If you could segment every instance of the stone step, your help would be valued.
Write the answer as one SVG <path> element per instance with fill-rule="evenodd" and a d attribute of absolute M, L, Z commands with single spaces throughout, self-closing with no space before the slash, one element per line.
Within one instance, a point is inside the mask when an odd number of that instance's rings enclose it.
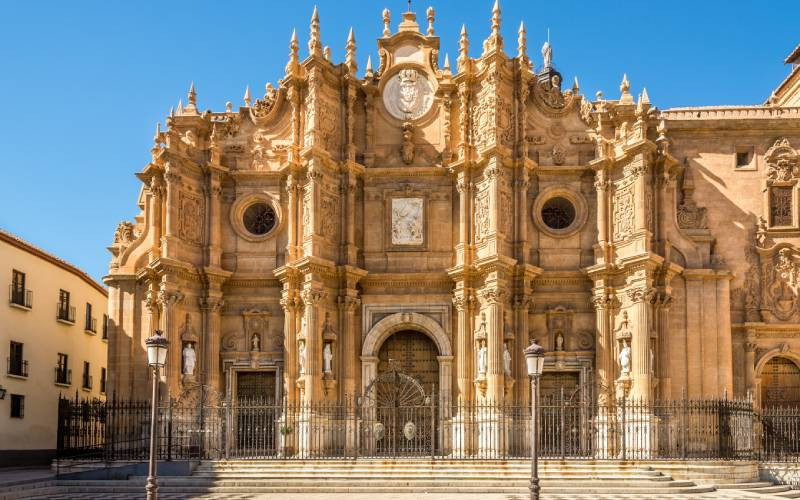
<path fill-rule="evenodd" d="M 718 489 L 729 489 L 746 490 L 767 487 L 773 486 L 773 483 L 766 481 L 756 482 L 734 483 L 715 483 L 715 487 Z"/>
<path fill-rule="evenodd" d="M 250 494 L 273 493 L 444 493 L 512 493 L 523 494 L 527 492 L 527 486 L 494 486 L 490 488 L 479 486 L 431 486 L 427 487 L 405 486 L 354 486 L 330 487 L 324 486 L 290 487 L 285 486 L 257 487 L 214 486 L 210 487 L 181 485 L 175 486 L 159 483 L 159 490 L 161 494 L 175 493 L 187 495 L 196 494 Z M 542 493 L 575 494 L 626 494 L 657 495 L 666 493 L 673 494 L 691 494 L 715 491 L 711 486 L 694 486 L 670 488 L 634 487 L 608 487 L 601 484 L 589 486 L 552 486 L 545 483 L 542 487 Z M 145 484 L 119 481 L 112 485 L 97 484 L 89 486 L 58 486 L 58 494 L 73 493 L 99 493 L 106 492 L 110 494 L 133 493 L 143 493 Z"/>
<path fill-rule="evenodd" d="M 200 479 L 240 479 L 255 478 L 280 480 L 288 477 L 297 478 L 343 478 L 352 480 L 371 479 L 387 479 L 412 477 L 441 478 L 456 478 L 460 479 L 479 478 L 523 479 L 530 477 L 530 472 L 510 474 L 496 471 L 478 471 L 451 473 L 438 471 L 422 471 L 416 475 L 404 472 L 377 472 L 373 473 L 369 471 L 351 472 L 334 472 L 319 474 L 309 471 L 286 473 L 282 474 L 278 472 L 263 473 L 256 471 L 250 472 L 193 473 L 192 477 Z M 575 478 L 634 480 L 646 480 L 669 481 L 674 478 L 657 473 L 645 473 L 633 474 L 615 473 L 611 471 L 600 473 L 594 471 L 580 472 L 540 472 L 539 476 L 543 478 L 562 478 L 566 479 Z"/>
<path fill-rule="evenodd" d="M 775 496 L 785 498 L 795 499 L 800 498 L 800 490 L 796 490 L 792 489 L 794 490 L 790 490 L 780 493 L 774 494 Z"/>

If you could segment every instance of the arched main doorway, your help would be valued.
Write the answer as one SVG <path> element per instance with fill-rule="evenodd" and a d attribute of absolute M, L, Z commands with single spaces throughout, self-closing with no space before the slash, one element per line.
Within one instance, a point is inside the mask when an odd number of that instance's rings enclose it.
<path fill-rule="evenodd" d="M 394 370 L 407 374 L 416 380 L 428 394 L 432 394 L 439 383 L 439 363 L 437 359 L 438 351 L 436 344 L 428 336 L 421 332 L 412 330 L 397 331 L 384 341 L 380 348 L 378 356 L 378 375 Z"/>
<path fill-rule="evenodd" d="M 792 407 L 800 406 L 800 367 L 792 360 L 786 357 L 775 356 L 765 363 L 761 371 L 761 408 Z"/>

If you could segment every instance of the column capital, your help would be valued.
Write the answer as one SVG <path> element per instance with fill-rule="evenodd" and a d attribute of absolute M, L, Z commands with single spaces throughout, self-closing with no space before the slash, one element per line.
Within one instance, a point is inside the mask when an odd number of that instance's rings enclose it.
<path fill-rule="evenodd" d="M 302 300 L 306 306 L 313 306 L 318 304 L 324 300 L 328 295 L 326 291 L 310 288 L 308 288 L 303 290 L 300 294 Z"/>
<path fill-rule="evenodd" d="M 348 312 L 352 312 L 357 309 L 361 305 L 361 301 L 358 297 L 346 296 L 339 296 L 337 300 L 340 310 Z"/>
<path fill-rule="evenodd" d="M 213 313 L 219 311 L 225 304 L 224 298 L 216 297 L 206 297 L 198 299 L 199 305 L 201 310 L 205 311 L 209 311 Z"/>

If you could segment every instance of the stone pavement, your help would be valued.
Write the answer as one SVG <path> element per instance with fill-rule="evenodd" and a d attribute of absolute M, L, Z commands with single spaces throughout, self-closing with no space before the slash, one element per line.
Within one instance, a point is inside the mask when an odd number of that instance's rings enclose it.
<path fill-rule="evenodd" d="M 529 500 L 528 494 L 437 494 L 415 493 L 406 494 L 376 493 L 355 494 L 351 493 L 325 494 L 299 494 L 283 493 L 252 495 L 238 494 L 213 494 L 194 496 L 170 494 L 159 495 L 159 500 L 181 500 L 185 499 L 200 500 Z M 542 494 L 542 500 L 692 500 L 715 499 L 720 500 L 775 499 L 781 497 L 739 491 L 725 490 L 708 493 L 696 494 L 670 494 L 648 495 L 624 494 L 599 495 L 595 494 L 582 495 L 570 494 Z M 68 495 L 54 493 L 46 495 L 27 497 L 30 499 L 47 500 L 125 500 L 144 497 L 144 490 L 141 496 L 133 496 L 129 494 L 105 494 L 99 495 L 85 494 L 72 494 Z"/>

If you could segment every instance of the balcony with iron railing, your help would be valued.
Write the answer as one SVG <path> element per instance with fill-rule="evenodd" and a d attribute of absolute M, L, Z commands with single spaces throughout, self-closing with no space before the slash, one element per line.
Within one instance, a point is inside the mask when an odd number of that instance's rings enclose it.
<path fill-rule="evenodd" d="M 67 303 L 59 302 L 57 305 L 57 321 L 69 324 L 75 324 L 75 307 L 71 306 Z"/>
<path fill-rule="evenodd" d="M 85 323 L 85 332 L 89 334 L 96 335 L 97 331 L 97 319 L 93 317 L 89 318 L 90 317 L 87 317 Z"/>
<path fill-rule="evenodd" d="M 28 361 L 20 358 L 12 357 L 7 357 L 7 375 L 14 377 L 27 378 L 28 376 Z"/>
<path fill-rule="evenodd" d="M 32 291 L 13 283 L 9 287 L 9 304 L 12 306 L 28 310 L 32 308 Z"/>
<path fill-rule="evenodd" d="M 72 369 L 64 369 L 63 367 L 55 366 L 55 385 L 67 386 L 71 385 L 71 379 Z"/>

